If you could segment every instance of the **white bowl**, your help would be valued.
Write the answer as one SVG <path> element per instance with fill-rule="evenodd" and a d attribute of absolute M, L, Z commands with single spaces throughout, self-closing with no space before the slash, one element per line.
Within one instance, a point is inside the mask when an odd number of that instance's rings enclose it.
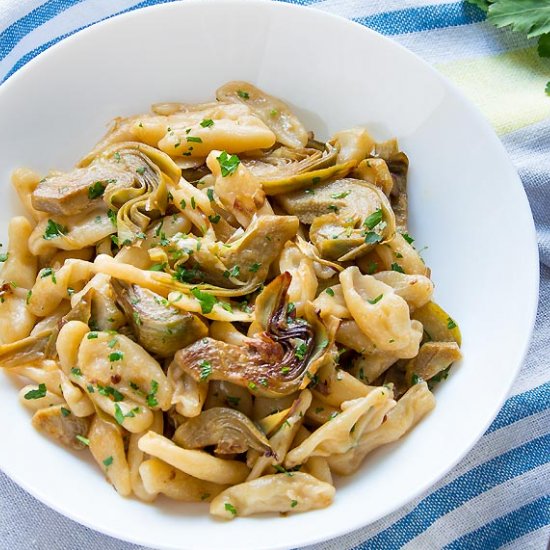
<path fill-rule="evenodd" d="M 354 23 L 314 10 L 279 3 L 244 1 L 187 1 L 136 11 L 93 26 L 47 50 L 0 87 L 0 176 L 9 198 L 0 218 L 4 243 L 8 218 L 17 211 L 15 193 L 7 190 L 9 173 L 17 166 L 28 166 L 45 173 L 50 168 L 67 169 L 90 149 L 113 117 L 146 111 L 151 103 L 162 101 L 199 102 L 211 98 L 218 85 L 230 80 L 248 80 L 291 103 L 320 138 L 353 125 L 366 125 L 380 139 L 396 135 L 410 159 L 410 232 L 421 246 L 430 246 L 423 253 L 437 287 L 436 298 L 454 317 L 462 329 L 464 359 L 436 391 L 438 406 L 409 436 L 372 454 L 358 474 L 338 480 L 335 503 L 325 510 L 285 517 L 262 517 L 225 522 L 211 519 L 204 504 L 183 505 L 160 499 L 154 506 L 119 497 L 105 481 L 99 469 L 81 455 L 68 452 L 32 430 L 29 413 L 18 405 L 14 381 L 1 377 L 0 467 L 19 484 L 48 505 L 83 524 L 116 537 L 153 547 L 256 550 L 295 547 L 334 537 L 360 527 L 400 507 L 443 476 L 480 437 L 498 411 L 523 361 L 534 320 L 538 288 L 538 259 L 533 222 L 524 190 L 498 139 L 483 118 L 453 87 L 421 60 L 389 40 Z"/>

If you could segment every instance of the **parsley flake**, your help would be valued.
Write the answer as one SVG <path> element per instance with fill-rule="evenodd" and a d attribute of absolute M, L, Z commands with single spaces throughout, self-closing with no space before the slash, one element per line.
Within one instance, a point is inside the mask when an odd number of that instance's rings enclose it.
<path fill-rule="evenodd" d="M 383 297 L 383 294 L 380 294 L 380 295 L 376 297 L 374 299 L 370 299 L 366 300 L 371 304 L 374 305 L 380 301 Z"/>
<path fill-rule="evenodd" d="M 124 353 L 121 351 L 115 351 L 109 354 L 109 361 L 113 362 L 120 361 L 124 358 Z"/>
<path fill-rule="evenodd" d="M 382 209 L 380 208 L 371 214 L 364 220 L 363 225 L 369 229 L 371 230 L 375 227 L 382 221 L 383 217 Z"/>
<path fill-rule="evenodd" d="M 222 177 L 226 177 L 234 173 L 237 169 L 240 163 L 240 158 L 236 155 L 229 155 L 225 150 L 216 158 L 220 166 Z"/>
<path fill-rule="evenodd" d="M 37 389 L 31 390 L 26 393 L 25 392 L 24 398 L 27 400 L 39 399 L 45 397 L 47 391 L 46 386 L 44 383 L 40 383 L 42 384 L 39 384 Z"/>
<path fill-rule="evenodd" d="M 43 237 L 46 240 L 51 240 L 65 235 L 67 228 L 61 225 L 50 219 L 48 219 L 45 231 Z"/>
<path fill-rule="evenodd" d="M 190 291 L 199 302 L 201 307 L 202 314 L 207 314 L 211 312 L 214 306 L 218 301 L 216 297 L 208 293 L 200 291 L 198 288 L 195 288 Z"/>

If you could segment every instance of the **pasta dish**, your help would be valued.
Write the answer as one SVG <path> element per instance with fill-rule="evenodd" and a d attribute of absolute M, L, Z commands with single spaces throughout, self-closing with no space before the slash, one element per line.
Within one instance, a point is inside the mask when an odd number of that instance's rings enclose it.
<path fill-rule="evenodd" d="M 327 507 L 335 497 L 333 475 L 352 475 L 369 453 L 406 435 L 435 405 L 432 387 L 447 376 L 451 364 L 460 358 L 460 333 L 456 322 L 432 299 L 434 284 L 407 228 L 407 176 L 409 161 L 394 139 L 379 143 L 361 126 L 337 132 L 327 142 L 317 141 L 285 103 L 246 82 L 230 82 L 217 90 L 215 102 L 199 104 L 166 103 L 154 105 L 150 113 L 118 119 L 94 149 L 69 172 L 50 172 L 44 177 L 26 168 L 15 169 L 12 180 L 27 214 L 10 219 L 8 250 L 1 255 L 0 324 L 0 364 L 6 372 L 31 382 L 20 390 L 19 401 L 32 412 L 32 424 L 38 431 L 71 449 L 89 451 L 118 494 L 152 502 L 160 495 L 182 501 L 209 502 L 211 515 L 227 519 L 265 512 L 292 513 Z"/>

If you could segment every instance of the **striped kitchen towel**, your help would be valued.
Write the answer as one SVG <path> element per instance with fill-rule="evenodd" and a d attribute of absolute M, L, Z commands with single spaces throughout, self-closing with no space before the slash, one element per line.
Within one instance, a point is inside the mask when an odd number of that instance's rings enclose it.
<path fill-rule="evenodd" d="M 404 547 L 414 549 L 546 549 L 550 532 L 550 387 L 548 371 L 550 356 L 550 98 L 544 94 L 544 85 L 550 78 L 550 67 L 537 56 L 535 43 L 508 31 L 497 30 L 484 21 L 484 12 L 468 4 L 438 0 L 297 0 L 293 2 L 347 17 L 393 38 L 426 60 L 458 85 L 489 119 L 505 145 L 520 175 L 530 200 L 538 232 L 541 263 L 540 303 L 532 345 L 524 366 L 501 412 L 476 446 L 453 470 L 431 489 L 398 511 L 360 530 L 311 548 L 338 550 L 350 548 L 383 550 Z M 0 0 L 0 82 L 6 79 L 43 50 L 79 30 L 116 14 L 167 1 L 159 0 Z M 89 530 L 47 508 L 0 473 L 0 548 L 7 550 L 40 549 L 127 550 L 139 548 Z"/>

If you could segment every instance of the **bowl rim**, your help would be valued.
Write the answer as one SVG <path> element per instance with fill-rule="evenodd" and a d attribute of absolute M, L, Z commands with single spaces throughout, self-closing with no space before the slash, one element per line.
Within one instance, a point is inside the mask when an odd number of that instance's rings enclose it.
<path fill-rule="evenodd" d="M 390 508 L 378 513 L 366 522 L 359 520 L 334 528 L 330 537 L 312 534 L 297 542 L 301 545 L 310 545 L 334 539 L 367 526 L 411 502 L 437 483 L 465 457 L 485 433 L 501 409 L 525 361 L 531 342 L 537 314 L 540 279 L 539 267 L 539 255 L 536 230 L 529 202 L 521 180 L 503 144 L 488 121 L 455 84 L 418 55 L 391 38 L 348 18 L 319 9 L 315 9 L 315 5 L 307 5 L 288 3 L 284 0 L 188 0 L 181 2 L 167 0 L 162 3 L 137 8 L 133 6 L 73 32 L 37 55 L 0 84 L 0 102 L 4 90 L 17 85 L 21 79 L 45 58 L 56 55 L 57 51 L 69 47 L 73 43 L 102 30 L 115 20 L 145 17 L 152 11 L 186 10 L 188 6 L 201 6 L 207 9 L 220 5 L 232 5 L 245 6 L 251 11 L 265 8 L 289 12 L 290 18 L 294 12 L 307 12 L 313 16 L 337 21 L 350 27 L 356 27 L 399 50 L 412 62 L 420 64 L 445 85 L 446 91 L 466 108 L 477 123 L 489 131 L 486 137 L 501 152 L 511 176 L 520 188 L 529 211 L 528 215 L 530 239 L 524 246 L 531 248 L 532 260 L 530 304 L 528 319 L 529 330 L 525 334 L 525 340 L 522 345 L 517 367 L 507 386 L 494 401 L 494 410 L 489 419 L 481 425 L 466 447 L 451 461 L 435 473 L 432 477 Z M 45 494 L 17 474 L 2 467 L 2 471 L 18 485 L 45 505 L 66 517 L 97 532 L 128 542 L 140 545 L 147 544 L 140 538 L 127 533 L 122 534 L 108 527 L 99 526 L 82 513 L 64 508 L 53 499 L 50 494 Z M 282 550 L 289 547 L 274 541 L 266 545 L 261 543 L 256 549 Z M 155 545 L 154 548 L 173 549 L 173 545 Z M 177 546 L 182 549 L 191 547 Z"/>

